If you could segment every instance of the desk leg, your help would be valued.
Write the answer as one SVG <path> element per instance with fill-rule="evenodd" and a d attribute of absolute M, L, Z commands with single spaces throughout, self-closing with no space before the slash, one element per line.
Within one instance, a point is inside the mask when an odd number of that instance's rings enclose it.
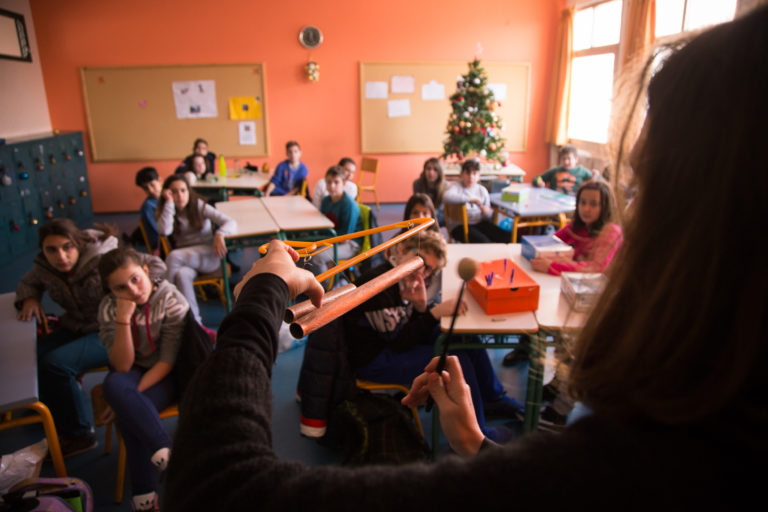
<path fill-rule="evenodd" d="M 25 406 L 33 410 L 40 416 L 48 442 L 49 450 L 55 471 L 58 477 L 65 477 L 67 476 L 62 454 L 54 422 L 49 410 L 46 405 L 39 401 L 27 406 Z"/>
<path fill-rule="evenodd" d="M 226 307 L 227 313 L 231 312 L 232 308 L 232 297 L 230 289 L 230 285 L 229 276 L 227 270 L 227 262 L 226 256 L 221 259 L 221 265 L 223 277 L 224 285 L 224 291 L 226 303 Z"/>
<path fill-rule="evenodd" d="M 544 368 L 544 358 L 539 334 L 535 334 L 531 336 L 523 335 L 528 337 L 530 343 L 530 347 L 528 375 L 526 390 L 525 415 L 523 429 L 523 433 L 526 434 L 535 431 L 538 425 L 539 413 L 542 397 L 542 388 Z"/>
<path fill-rule="evenodd" d="M 495 225 L 499 224 L 498 223 L 499 212 L 499 208 L 495 206 L 493 206 L 493 210 L 492 223 Z"/>

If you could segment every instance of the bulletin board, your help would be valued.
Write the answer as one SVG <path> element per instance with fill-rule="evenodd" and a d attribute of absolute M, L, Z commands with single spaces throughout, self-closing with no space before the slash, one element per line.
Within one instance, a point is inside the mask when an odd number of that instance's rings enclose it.
<path fill-rule="evenodd" d="M 82 83 L 93 161 L 180 160 L 191 152 L 195 138 L 207 139 L 210 151 L 229 157 L 267 156 L 268 152 L 264 65 L 260 63 L 242 64 L 155 66 L 129 67 L 81 67 Z M 198 105 L 188 105 L 183 102 L 190 99 L 186 84 L 193 84 L 193 90 L 206 100 L 201 112 Z M 248 106 L 238 105 L 237 119 L 230 119 L 230 98 L 249 98 Z M 179 118 L 179 108 L 188 115 L 209 115 L 216 109 L 215 117 Z"/>
<path fill-rule="evenodd" d="M 444 63 L 402 63 L 360 62 L 361 141 L 361 153 L 442 153 L 448 117 L 451 111 L 449 98 L 456 90 L 457 77 L 468 73 L 467 62 Z M 530 63 L 519 63 L 482 62 L 490 84 L 506 84 L 506 98 L 501 99 L 502 106 L 496 110 L 505 126 L 502 132 L 506 150 L 512 152 L 525 150 L 526 145 L 529 103 L 529 77 Z M 414 88 L 412 93 L 392 93 L 393 77 L 413 77 Z M 387 98 L 371 98 L 367 91 L 370 87 L 369 82 L 383 82 L 387 84 Z M 422 86 L 430 84 L 430 91 L 435 92 L 435 84 L 442 84 L 445 93 L 442 99 L 422 99 Z M 408 100 L 409 115 L 403 115 L 404 102 L 396 100 Z M 392 117 L 390 108 L 395 107 L 397 117 Z M 389 104 L 393 99 L 397 105 Z"/>

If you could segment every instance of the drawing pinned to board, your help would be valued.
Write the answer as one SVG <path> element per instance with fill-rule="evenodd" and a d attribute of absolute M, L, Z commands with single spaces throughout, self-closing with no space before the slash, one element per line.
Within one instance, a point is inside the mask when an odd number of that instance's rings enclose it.
<path fill-rule="evenodd" d="M 396 75 L 391 77 L 391 93 L 413 93 L 415 86 L 415 80 L 413 76 L 398 76 Z"/>
<path fill-rule="evenodd" d="M 365 87 L 365 97 L 368 99 L 387 99 L 387 82 L 381 81 L 372 81 L 370 82 L 366 82 Z"/>
<path fill-rule="evenodd" d="M 147 100 L 145 99 L 143 99 L 138 102 L 138 104 L 139 108 L 144 109 L 147 107 Z"/>
<path fill-rule="evenodd" d="M 229 117 L 231 120 L 252 119 L 261 119 L 261 105 L 260 98 L 256 97 L 231 97 L 229 100 Z"/>
<path fill-rule="evenodd" d="M 172 82 L 172 87 L 177 118 L 181 119 L 204 118 L 218 117 L 218 113 L 216 101 L 215 84 L 214 80 Z"/>
<path fill-rule="evenodd" d="M 388 110 L 388 117 L 406 117 L 411 115 L 410 106 L 410 101 L 407 99 L 401 99 L 397 100 L 390 100 L 387 102 Z"/>
<path fill-rule="evenodd" d="M 434 80 L 430 80 L 430 82 L 422 85 L 422 93 L 421 91 L 422 100 L 428 101 L 431 100 L 445 100 L 445 86 L 442 84 Z"/>
<path fill-rule="evenodd" d="M 256 145 L 257 141 L 256 136 L 256 127 L 254 121 L 242 121 L 238 123 L 239 141 L 239 145 Z"/>

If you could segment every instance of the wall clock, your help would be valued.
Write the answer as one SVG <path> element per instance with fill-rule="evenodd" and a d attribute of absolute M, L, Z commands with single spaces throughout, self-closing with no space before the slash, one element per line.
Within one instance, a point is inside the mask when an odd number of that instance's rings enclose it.
<path fill-rule="evenodd" d="M 321 31 L 317 27 L 313 26 L 307 26 L 302 28 L 299 35 L 299 40 L 302 46 L 309 49 L 313 49 L 317 47 L 321 44 L 323 40 L 323 36 Z"/>

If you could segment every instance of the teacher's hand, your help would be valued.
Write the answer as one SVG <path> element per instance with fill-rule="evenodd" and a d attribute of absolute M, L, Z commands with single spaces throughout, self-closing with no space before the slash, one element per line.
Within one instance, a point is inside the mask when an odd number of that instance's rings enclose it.
<path fill-rule="evenodd" d="M 317 281 L 312 273 L 306 270 L 296 267 L 295 263 L 299 258 L 298 253 L 292 248 L 277 240 L 270 241 L 268 253 L 263 257 L 255 262 L 234 290 L 234 294 L 237 299 L 246 282 L 256 275 L 263 273 L 272 273 L 284 280 L 288 287 L 291 300 L 303 292 L 307 295 L 315 306 L 319 308 L 322 302 L 323 288 Z"/>
<path fill-rule="evenodd" d="M 425 404 L 428 396 L 432 396 L 440 411 L 440 422 L 444 433 L 452 449 L 458 454 L 467 456 L 476 454 L 479 450 L 484 438 L 476 419 L 470 388 L 464 378 L 458 358 L 454 356 L 447 356 L 445 369 L 440 376 L 436 373 L 439 357 L 433 358 L 426 368 L 424 373 L 415 379 L 409 393 L 402 401 L 404 406 L 413 407 Z"/>

